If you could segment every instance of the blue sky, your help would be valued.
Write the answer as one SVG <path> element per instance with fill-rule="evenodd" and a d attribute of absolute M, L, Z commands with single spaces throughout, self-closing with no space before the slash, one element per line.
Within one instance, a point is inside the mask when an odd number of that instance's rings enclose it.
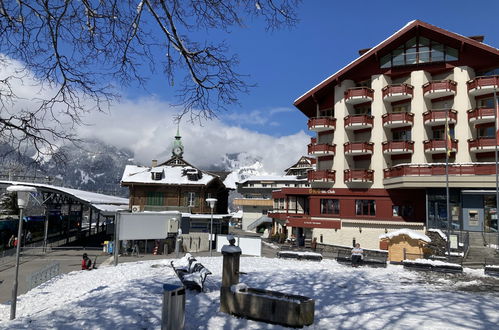
<path fill-rule="evenodd" d="M 477 35 L 485 35 L 485 43 L 499 47 L 499 37 L 497 25 L 499 7 L 499 1 L 468 1 L 460 0 L 440 1 L 436 0 L 407 2 L 401 1 L 329 1 L 309 0 L 302 3 L 298 9 L 299 23 L 296 27 L 267 33 L 262 22 L 257 20 L 246 22 L 247 28 L 235 28 L 228 34 L 214 31 L 210 31 L 212 38 L 223 39 L 228 42 L 231 52 L 237 54 L 240 60 L 238 72 L 249 75 L 248 82 L 257 84 L 247 95 L 240 95 L 240 106 L 233 107 L 231 111 L 220 114 L 220 118 L 225 124 L 239 126 L 260 133 L 270 134 L 277 137 L 293 134 L 301 130 L 306 130 L 306 118 L 292 104 L 295 99 L 324 79 L 357 57 L 359 49 L 372 47 L 405 25 L 409 21 L 417 19 L 466 36 Z M 147 88 L 161 101 L 172 101 L 175 94 L 159 74 L 152 77 Z M 145 92 L 129 89 L 128 96 L 134 98 L 148 96 Z"/>

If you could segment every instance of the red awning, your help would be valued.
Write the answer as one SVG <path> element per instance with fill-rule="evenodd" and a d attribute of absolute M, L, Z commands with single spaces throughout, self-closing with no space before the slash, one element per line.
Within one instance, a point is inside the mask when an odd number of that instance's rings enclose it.
<path fill-rule="evenodd" d="M 311 228 L 324 228 L 337 229 L 341 229 L 341 221 L 337 220 L 319 220 L 307 218 L 290 218 L 286 219 L 286 226 L 296 227 Z"/>

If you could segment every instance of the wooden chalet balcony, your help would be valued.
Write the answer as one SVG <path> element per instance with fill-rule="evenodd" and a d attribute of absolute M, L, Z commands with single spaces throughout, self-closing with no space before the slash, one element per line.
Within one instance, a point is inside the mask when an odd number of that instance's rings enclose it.
<path fill-rule="evenodd" d="M 456 94 L 457 83 L 452 80 L 441 80 L 437 81 L 432 81 L 428 82 L 422 86 L 423 88 L 423 93 L 424 97 L 431 99 L 454 95 Z"/>
<path fill-rule="evenodd" d="M 386 154 L 390 155 L 395 154 L 412 154 L 414 151 L 414 141 L 386 141 L 382 143 L 382 145 L 383 153 Z"/>
<path fill-rule="evenodd" d="M 346 103 L 351 104 L 357 104 L 369 102 L 373 102 L 372 101 L 374 97 L 374 90 L 370 88 L 366 87 L 358 87 L 356 88 L 351 88 L 345 91 L 344 94 L 344 99 Z"/>
<path fill-rule="evenodd" d="M 314 118 L 310 118 L 308 121 L 308 129 L 315 132 L 320 132 L 332 130 L 335 130 L 336 126 L 336 118 L 324 117 L 316 117 Z"/>
<path fill-rule="evenodd" d="M 336 149 L 336 145 L 334 144 L 325 144 L 327 143 L 321 144 L 312 143 L 308 145 L 308 154 L 311 155 L 323 156 L 324 155 L 335 155 Z"/>
<path fill-rule="evenodd" d="M 344 154 L 347 155 L 363 155 L 372 154 L 374 149 L 374 143 L 370 142 L 347 142 L 345 143 L 344 144 Z"/>
<path fill-rule="evenodd" d="M 404 100 L 410 100 L 413 96 L 413 86 L 408 84 L 394 84 L 385 86 L 382 90 L 382 96 L 384 101 L 389 102 L 394 102 Z"/>
<path fill-rule="evenodd" d="M 427 141 L 423 141 L 425 154 L 426 153 L 433 154 L 443 153 L 447 152 L 446 141 L 447 140 L 425 140 Z M 457 150 L 458 140 L 454 139 L 451 142 L 451 152 L 457 152 Z"/>
<path fill-rule="evenodd" d="M 499 75 L 494 75 L 492 76 L 480 76 L 467 82 L 468 93 L 471 95 L 476 96 L 492 93 L 495 89 L 497 91 L 499 87 Z"/>
<path fill-rule="evenodd" d="M 494 109 L 492 108 L 479 108 L 475 109 L 471 109 L 467 111 L 468 115 L 468 121 L 473 124 L 479 124 L 493 122 L 495 121 L 495 116 Z"/>
<path fill-rule="evenodd" d="M 437 164 L 412 164 L 398 165 L 390 168 L 384 169 L 384 178 L 387 179 L 405 176 L 432 176 L 445 175 L 445 164 L 439 163 Z M 473 163 L 475 164 L 449 164 L 448 169 L 450 175 L 457 176 L 490 175 L 495 174 L 495 164 L 491 163 L 485 164 Z"/>
<path fill-rule="evenodd" d="M 366 169 L 357 169 L 353 170 L 351 169 L 348 169 L 344 170 L 344 182 L 347 183 L 354 183 L 358 182 L 363 183 L 372 183 L 374 180 L 374 170 Z"/>
<path fill-rule="evenodd" d="M 387 113 L 382 116 L 383 126 L 386 128 L 394 128 L 408 126 L 412 126 L 413 124 L 414 118 L 414 114 L 412 113 L 405 112 L 401 113 Z"/>
<path fill-rule="evenodd" d="M 374 116 L 368 115 L 349 115 L 344 118 L 344 125 L 345 129 L 352 130 L 365 129 L 374 127 L 373 126 L 374 120 Z"/>
<path fill-rule="evenodd" d="M 449 124 L 457 124 L 457 111 L 452 109 L 440 109 L 438 110 L 430 110 L 423 113 L 423 119 L 425 125 L 432 126 L 445 125 L 446 119 L 447 118 Z"/>
<path fill-rule="evenodd" d="M 316 170 L 314 171 L 309 171 L 307 175 L 308 177 L 308 181 L 311 182 L 319 182 L 334 183 L 335 181 L 335 171 L 333 170 Z"/>
<path fill-rule="evenodd" d="M 468 141 L 468 145 L 469 151 L 475 153 L 490 152 L 495 151 L 496 141 L 497 140 L 493 137 L 480 137 L 482 138 L 473 139 L 469 139 Z"/>

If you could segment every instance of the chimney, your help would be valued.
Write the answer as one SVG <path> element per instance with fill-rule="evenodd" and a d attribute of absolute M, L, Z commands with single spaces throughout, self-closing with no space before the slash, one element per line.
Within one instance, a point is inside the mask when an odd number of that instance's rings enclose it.
<path fill-rule="evenodd" d="M 152 167 L 156 167 L 158 164 L 157 160 L 153 159 L 152 162 Z"/>
<path fill-rule="evenodd" d="M 469 36 L 468 38 L 472 39 L 479 42 L 483 42 L 484 40 L 484 36 L 482 35 L 478 35 L 476 36 Z"/>

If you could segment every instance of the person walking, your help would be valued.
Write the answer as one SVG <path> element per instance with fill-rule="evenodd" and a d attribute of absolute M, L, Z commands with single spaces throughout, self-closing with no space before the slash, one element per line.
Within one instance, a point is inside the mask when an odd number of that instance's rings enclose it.
<path fill-rule="evenodd" d="M 358 267 L 362 261 L 363 257 L 363 250 L 360 246 L 360 243 L 356 243 L 354 248 L 352 249 L 351 256 L 352 266 L 354 267 Z"/>

